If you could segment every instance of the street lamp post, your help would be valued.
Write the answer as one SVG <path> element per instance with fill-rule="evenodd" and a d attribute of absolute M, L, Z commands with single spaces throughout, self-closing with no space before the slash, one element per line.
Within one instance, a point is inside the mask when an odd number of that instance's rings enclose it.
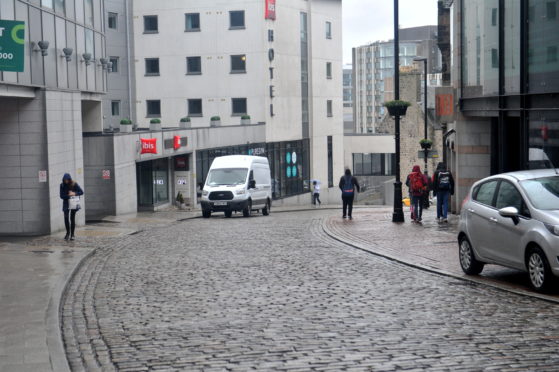
<path fill-rule="evenodd" d="M 400 177 L 400 115 L 396 114 L 394 118 L 395 120 L 395 154 L 396 180 L 394 184 L 394 204 L 392 222 L 404 222 L 404 216 L 402 202 L 402 185 Z M 399 91 L 399 29 L 398 0 L 394 0 L 394 100 L 399 100 L 400 96 Z"/>
<path fill-rule="evenodd" d="M 416 57 L 412 59 L 417 62 L 423 62 L 424 66 L 424 73 L 423 75 L 424 87 L 424 139 L 428 139 L 428 129 L 427 106 L 427 57 Z M 426 146 L 423 150 L 424 150 L 424 174 L 428 177 L 428 158 L 429 150 Z M 424 208 L 429 208 L 429 199 L 427 196 L 423 202 Z"/>

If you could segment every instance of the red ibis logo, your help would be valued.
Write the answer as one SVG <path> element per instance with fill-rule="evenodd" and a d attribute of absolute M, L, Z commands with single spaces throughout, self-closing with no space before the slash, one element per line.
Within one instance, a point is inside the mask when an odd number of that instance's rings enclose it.
<path fill-rule="evenodd" d="M 276 1 L 274 0 L 266 0 L 265 13 L 265 19 L 275 20 L 276 18 Z"/>
<path fill-rule="evenodd" d="M 177 150 L 181 147 L 181 137 L 179 136 L 174 136 L 173 139 L 173 147 L 176 151 Z"/>
<path fill-rule="evenodd" d="M 155 138 L 147 139 L 143 139 L 142 137 L 141 142 L 141 154 L 151 153 L 153 154 L 157 154 L 157 147 L 156 143 L 157 139 Z"/>

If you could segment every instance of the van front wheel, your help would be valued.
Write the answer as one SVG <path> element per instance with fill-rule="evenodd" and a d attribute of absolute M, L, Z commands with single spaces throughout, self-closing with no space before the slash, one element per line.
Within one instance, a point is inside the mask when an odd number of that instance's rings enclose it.
<path fill-rule="evenodd" d="M 262 209 L 262 213 L 264 216 L 268 216 L 270 213 L 270 209 L 271 206 L 270 203 L 269 199 L 266 203 L 266 206 Z"/>
<path fill-rule="evenodd" d="M 243 216 L 246 217 L 250 217 L 252 212 L 252 202 L 249 200 L 246 207 L 243 210 Z"/>
<path fill-rule="evenodd" d="M 209 210 L 203 210 L 202 213 L 203 218 L 210 218 L 211 216 L 211 211 Z"/>
<path fill-rule="evenodd" d="M 228 210 L 224 212 L 226 218 L 231 218 L 232 216 L 232 211 L 230 210 Z"/>

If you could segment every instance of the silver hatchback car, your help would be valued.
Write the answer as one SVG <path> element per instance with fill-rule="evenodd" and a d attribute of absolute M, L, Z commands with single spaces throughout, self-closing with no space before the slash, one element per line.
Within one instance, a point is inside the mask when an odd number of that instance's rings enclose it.
<path fill-rule="evenodd" d="M 559 273 L 559 172 L 551 169 L 514 172 L 488 177 L 474 184 L 462 206 L 458 237 L 460 265 L 465 273 L 471 275 L 479 274 L 486 263 L 501 265 L 529 272 L 530 284 L 538 291 L 546 291 Z"/>

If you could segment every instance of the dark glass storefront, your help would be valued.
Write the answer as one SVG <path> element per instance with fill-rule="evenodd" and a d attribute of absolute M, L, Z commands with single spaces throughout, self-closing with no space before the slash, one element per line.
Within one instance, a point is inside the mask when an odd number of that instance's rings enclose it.
<path fill-rule="evenodd" d="M 292 196 L 310 191 L 309 183 L 310 163 L 309 140 L 305 140 L 267 143 L 250 144 L 196 151 L 196 172 L 198 188 L 201 189 L 205 181 L 208 171 L 215 157 L 230 155 L 249 155 L 264 156 L 269 159 L 272 180 L 273 194 L 274 199 Z"/>
<path fill-rule="evenodd" d="M 138 206 L 141 208 L 149 208 L 169 202 L 169 158 L 162 158 L 164 159 L 159 159 L 137 163 L 136 168 L 138 195 Z"/>
<path fill-rule="evenodd" d="M 492 129 L 492 141 L 491 152 L 493 173 L 555 166 L 559 166 L 559 115 L 557 111 L 559 104 L 559 3 L 555 1 L 529 0 L 461 0 L 462 26 L 462 72 L 461 111 L 465 116 L 490 118 Z"/>

